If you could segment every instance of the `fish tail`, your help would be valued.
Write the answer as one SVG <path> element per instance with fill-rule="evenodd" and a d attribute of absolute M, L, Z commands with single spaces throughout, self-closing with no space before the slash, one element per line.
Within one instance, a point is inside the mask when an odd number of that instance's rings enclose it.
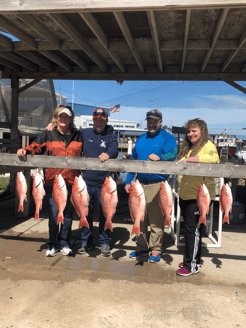
<path fill-rule="evenodd" d="M 170 218 L 165 218 L 164 223 L 164 228 L 166 226 L 170 227 Z"/>
<path fill-rule="evenodd" d="M 108 221 L 110 222 L 107 221 L 105 222 L 104 231 L 108 229 L 111 229 L 109 230 L 113 231 L 112 222 Z"/>
<path fill-rule="evenodd" d="M 133 234 L 137 234 L 139 237 L 140 233 L 140 227 L 141 226 L 137 225 L 134 224 L 131 234 L 132 235 Z"/>
<path fill-rule="evenodd" d="M 18 208 L 18 212 L 22 211 L 23 212 L 24 211 L 23 204 L 24 203 L 20 203 Z"/>
<path fill-rule="evenodd" d="M 206 217 L 207 216 L 203 215 L 199 218 L 201 219 L 199 220 L 198 224 L 204 224 L 206 227 Z"/>
<path fill-rule="evenodd" d="M 39 220 L 39 211 L 38 210 L 35 212 L 34 219 Z"/>
<path fill-rule="evenodd" d="M 64 218 L 62 214 L 58 214 L 57 219 L 57 226 L 60 222 L 61 223 L 63 224 L 64 222 Z"/>
<path fill-rule="evenodd" d="M 79 228 L 86 227 L 89 229 L 90 228 L 87 220 L 83 219 L 80 219 L 79 224 Z"/>
<path fill-rule="evenodd" d="M 225 223 L 229 223 L 227 224 L 231 223 L 229 221 L 229 217 L 226 213 L 223 218 L 223 224 Z"/>

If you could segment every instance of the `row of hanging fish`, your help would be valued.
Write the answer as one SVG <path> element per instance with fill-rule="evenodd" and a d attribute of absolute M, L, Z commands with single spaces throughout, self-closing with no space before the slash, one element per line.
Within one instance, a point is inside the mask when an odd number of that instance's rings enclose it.
<path fill-rule="evenodd" d="M 197 201 L 198 207 L 200 214 L 200 218 L 198 224 L 202 224 L 206 225 L 206 217 L 209 213 L 209 206 L 211 201 L 210 197 L 209 192 L 205 184 L 201 184 L 198 190 L 197 197 Z M 228 223 L 229 225 L 229 214 L 232 210 L 233 197 L 232 196 L 231 190 L 228 184 L 223 184 L 222 188 L 221 189 L 219 200 L 221 210 L 224 215 L 223 219 L 223 223 Z"/>
<path fill-rule="evenodd" d="M 90 228 L 87 220 L 89 201 L 89 196 L 86 184 L 81 175 L 74 179 L 72 187 L 72 191 L 70 199 L 80 219 L 79 223 L 79 227 L 85 227 Z M 116 207 L 118 202 L 117 189 L 117 185 L 110 175 L 105 180 L 101 190 L 100 199 L 104 215 L 106 219 L 104 230 L 108 229 L 113 230 L 112 223 L 112 219 L 116 211 Z M 65 181 L 61 174 L 55 176 L 53 184 L 52 196 L 54 200 L 55 206 L 58 212 L 57 219 L 57 224 L 65 222 L 63 213 L 67 203 L 67 197 L 68 193 Z M 42 169 L 38 171 L 33 177 L 33 188 L 32 193 L 36 207 L 34 219 L 39 219 L 39 212 L 42 208 L 42 202 L 45 192 L 43 182 L 44 178 Z M 27 202 L 27 185 L 25 177 L 22 171 L 17 173 L 16 182 L 17 194 L 19 201 L 19 205 L 18 210 L 23 212 L 24 206 L 23 204 L 25 199 Z"/>

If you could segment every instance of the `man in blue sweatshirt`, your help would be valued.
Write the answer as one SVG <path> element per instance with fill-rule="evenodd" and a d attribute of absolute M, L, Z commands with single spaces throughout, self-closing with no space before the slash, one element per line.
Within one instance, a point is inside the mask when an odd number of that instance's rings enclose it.
<path fill-rule="evenodd" d="M 138 173 L 137 177 L 144 189 L 146 200 L 146 211 L 144 221 L 140 222 L 140 235 L 136 237 L 137 246 L 136 250 L 130 253 L 128 257 L 135 259 L 144 254 L 148 254 L 150 249 L 152 255 L 148 258 L 150 263 L 155 263 L 159 262 L 161 258 L 164 229 L 164 218 L 158 203 L 158 195 L 161 183 L 167 179 L 167 176 L 162 174 Z M 148 132 L 140 136 L 137 141 L 132 153 L 131 158 L 139 160 L 164 161 L 174 161 L 177 156 L 177 147 L 175 138 L 169 133 L 162 129 L 162 113 L 156 109 L 147 112 L 146 116 Z M 128 194 L 130 190 L 130 184 L 136 175 L 133 173 L 128 173 L 127 175 L 125 189 Z M 148 228 L 148 224 L 151 229 L 149 240 L 147 240 Z"/>
<path fill-rule="evenodd" d="M 112 172 L 104 171 L 85 170 L 83 173 L 83 178 L 87 184 L 87 188 L 90 199 L 89 204 L 89 212 L 87 218 L 90 228 L 84 227 L 82 229 L 81 236 L 80 247 L 77 251 L 78 254 L 84 254 L 94 248 L 92 235 L 93 225 L 93 210 L 96 209 L 99 213 L 99 239 L 101 250 L 101 255 L 105 257 L 110 256 L 110 246 L 109 246 L 111 239 L 110 234 L 110 230 L 108 229 L 104 232 L 105 219 L 100 202 L 100 195 L 102 186 L 106 177 L 110 175 Z M 110 158 L 117 158 L 118 154 L 118 148 L 117 137 L 112 126 L 108 125 L 108 116 L 106 110 L 102 108 L 96 108 L 93 113 L 94 128 L 82 129 L 80 131 L 82 135 L 83 143 L 83 152 L 86 157 L 99 158 L 103 162 Z"/>

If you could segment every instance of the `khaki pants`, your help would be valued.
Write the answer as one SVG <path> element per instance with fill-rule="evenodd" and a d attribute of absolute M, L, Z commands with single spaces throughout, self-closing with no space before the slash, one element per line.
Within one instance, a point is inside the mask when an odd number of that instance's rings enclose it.
<path fill-rule="evenodd" d="M 136 237 L 137 243 L 137 247 L 141 250 L 147 250 L 149 249 L 156 252 L 161 253 L 162 249 L 162 245 L 164 230 L 164 218 L 158 203 L 158 195 L 161 183 L 162 182 L 157 183 L 148 185 L 143 185 L 144 190 L 146 199 L 146 209 L 144 221 L 140 221 L 140 235 Z M 150 226 L 150 230 L 149 244 L 147 240 L 148 226 Z"/>

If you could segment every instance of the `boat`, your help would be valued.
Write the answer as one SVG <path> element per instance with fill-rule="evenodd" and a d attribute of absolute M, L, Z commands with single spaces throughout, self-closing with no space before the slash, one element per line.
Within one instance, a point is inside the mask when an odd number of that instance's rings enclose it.
<path fill-rule="evenodd" d="M 233 156 L 236 152 L 237 151 L 236 136 L 232 135 L 228 135 L 227 132 L 226 127 L 224 131 L 219 136 L 215 136 L 214 143 L 216 146 L 219 155 L 222 153 L 226 154 L 225 153 L 229 154 Z"/>

